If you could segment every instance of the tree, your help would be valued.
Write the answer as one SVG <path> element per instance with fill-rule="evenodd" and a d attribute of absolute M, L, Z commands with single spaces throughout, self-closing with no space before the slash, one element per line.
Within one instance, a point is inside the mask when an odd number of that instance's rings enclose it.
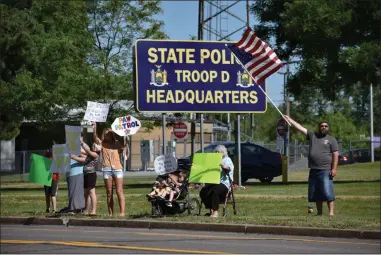
<path fill-rule="evenodd" d="M 82 75 L 86 73 L 86 64 L 85 60 L 88 37 L 85 30 L 87 26 L 87 18 L 85 6 L 82 2 L 72 1 L 66 2 L 60 1 L 56 2 L 48 1 L 15 1 L 2 1 L 0 8 L 2 15 L 0 30 L 2 36 L 0 40 L 0 50 L 2 54 L 0 59 L 1 91 L 0 100 L 2 100 L 0 139 L 8 139 L 14 137 L 19 133 L 18 128 L 23 120 L 27 120 L 43 122 L 60 117 L 76 100 L 75 87 L 81 84 Z"/>
<path fill-rule="evenodd" d="M 115 0 L 107 1 L 93 0 L 87 2 L 88 13 L 90 20 L 90 24 L 88 30 L 91 34 L 94 40 L 93 48 L 89 60 L 90 63 L 95 72 L 87 88 L 88 98 L 96 100 L 110 103 L 109 119 L 112 120 L 116 117 L 127 114 L 133 111 L 134 105 L 128 104 L 121 108 L 121 104 L 130 103 L 134 100 L 133 89 L 132 61 L 133 59 L 133 44 L 136 39 L 163 39 L 167 37 L 163 31 L 163 22 L 155 19 L 154 16 L 162 11 L 158 1 L 129 1 Z"/>
<path fill-rule="evenodd" d="M 120 114 L 113 110 L 118 107 L 120 112 L 129 113 L 122 107 L 118 106 L 119 100 L 132 100 L 132 50 L 133 42 L 138 38 L 164 38 L 165 34 L 161 31 L 163 23 L 154 19 L 154 15 L 162 11 L 158 1 L 51 1 L 32 1 L 28 0 L 16 1 L 0 1 L 0 9 L 2 16 L 0 27 L 1 36 L 0 43 L 0 50 L 2 54 L 0 59 L 1 91 L 0 99 L 4 105 L 0 113 L 0 139 L 6 139 L 14 137 L 19 133 L 18 128 L 22 122 L 26 120 L 38 122 L 40 128 L 52 121 L 60 120 L 71 121 L 80 121 L 87 101 L 111 101 L 110 120 Z"/>
<path fill-rule="evenodd" d="M 381 1 L 341 0 L 337 1 L 323 0 L 306 1 L 302 0 L 258 0 L 250 7 L 260 21 L 260 25 L 255 27 L 258 36 L 268 39 L 274 37 L 277 50 L 281 58 L 295 57 L 301 60 L 296 72 L 291 78 L 287 89 L 297 97 L 307 92 L 311 94 L 315 91 L 321 91 L 324 96 L 330 99 L 336 98 L 341 91 L 351 91 L 354 85 L 360 83 L 366 87 L 369 83 L 378 84 L 380 77 L 380 68 L 379 63 L 381 48 L 379 43 L 380 33 Z"/>

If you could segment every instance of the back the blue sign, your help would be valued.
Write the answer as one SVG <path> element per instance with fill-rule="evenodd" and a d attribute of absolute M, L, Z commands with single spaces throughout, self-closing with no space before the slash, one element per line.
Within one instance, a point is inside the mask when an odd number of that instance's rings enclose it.
<path fill-rule="evenodd" d="M 237 63 L 225 44 L 232 44 L 228 42 L 188 41 L 137 40 L 135 44 L 135 89 L 136 95 L 135 106 L 137 111 L 142 112 L 211 112 L 215 113 L 222 112 L 230 112 L 234 113 L 247 112 L 262 113 L 266 111 L 267 102 L 264 94 L 245 71 L 241 65 Z M 266 91 L 265 83 L 259 85 Z"/>

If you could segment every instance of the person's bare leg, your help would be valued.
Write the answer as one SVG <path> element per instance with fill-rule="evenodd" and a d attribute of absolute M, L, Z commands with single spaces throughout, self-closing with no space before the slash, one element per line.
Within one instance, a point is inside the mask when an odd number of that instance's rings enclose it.
<path fill-rule="evenodd" d="M 323 205 L 322 201 L 316 201 L 317 215 L 322 215 L 322 203 Z"/>
<path fill-rule="evenodd" d="M 111 176 L 106 180 L 104 180 L 106 189 L 107 201 L 107 205 L 110 218 L 112 216 L 113 216 L 113 185 L 113 180 Z"/>
<path fill-rule="evenodd" d="M 327 201 L 328 208 L 329 210 L 329 214 L 330 216 L 334 216 L 334 205 L 335 205 L 334 201 Z"/>
<path fill-rule="evenodd" d="M 56 212 L 56 196 L 51 196 L 52 204 L 53 207 L 53 211 Z"/>
<path fill-rule="evenodd" d="M 97 198 L 95 190 L 95 188 L 93 188 L 89 190 L 89 199 L 91 202 L 92 206 L 91 215 L 96 215 L 97 202 Z"/>
<path fill-rule="evenodd" d="M 169 196 L 169 201 L 172 201 L 174 197 L 175 192 L 172 190 L 171 189 Z"/>
<path fill-rule="evenodd" d="M 123 191 L 123 184 L 124 178 L 114 178 L 116 188 L 116 192 L 118 199 L 120 210 L 120 216 L 125 216 L 125 199 Z"/>
<path fill-rule="evenodd" d="M 87 215 L 89 212 L 90 199 L 89 195 L 89 191 L 87 188 L 84 190 L 85 206 L 85 207 L 83 211 L 83 214 Z"/>

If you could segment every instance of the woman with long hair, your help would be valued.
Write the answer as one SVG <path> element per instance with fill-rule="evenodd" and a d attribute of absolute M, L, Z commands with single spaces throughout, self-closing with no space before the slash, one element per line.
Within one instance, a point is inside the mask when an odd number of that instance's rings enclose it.
<path fill-rule="evenodd" d="M 81 147 L 85 153 L 86 157 L 78 157 L 74 156 L 73 159 L 84 165 L 84 169 L 83 171 L 84 177 L 84 181 L 83 185 L 84 189 L 85 207 L 83 211 L 83 214 L 92 216 L 96 216 L 97 200 L 95 189 L 97 177 L 96 168 L 97 161 L 99 160 L 99 156 L 93 146 L 92 150 L 83 140 L 83 137 L 81 137 Z M 91 206 L 91 212 L 89 215 L 90 204 Z"/>
<path fill-rule="evenodd" d="M 123 191 L 123 179 L 124 181 L 123 167 L 121 163 L 120 155 L 120 151 L 123 149 L 124 160 L 127 160 L 129 155 L 128 142 L 124 145 L 123 137 L 121 137 L 116 134 L 109 128 L 103 130 L 101 138 L 100 139 L 97 135 L 96 121 L 93 124 L 93 130 L 94 142 L 101 146 L 102 167 L 103 175 L 104 180 L 106 189 L 107 197 L 107 204 L 109 216 L 113 216 L 113 183 L 115 183 L 116 192 L 118 199 L 120 210 L 120 216 L 125 216 L 125 199 Z"/>

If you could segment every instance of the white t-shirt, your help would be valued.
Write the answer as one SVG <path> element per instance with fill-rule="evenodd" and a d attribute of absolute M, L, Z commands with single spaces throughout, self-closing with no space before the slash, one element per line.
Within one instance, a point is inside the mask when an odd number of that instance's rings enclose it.
<path fill-rule="evenodd" d="M 234 165 L 230 157 L 226 156 L 222 158 L 222 164 L 223 164 L 227 165 L 230 169 L 230 171 L 228 173 L 232 181 L 233 181 L 233 177 Z M 228 176 L 226 171 L 222 169 L 221 168 L 221 172 L 220 183 L 224 184 L 229 190 L 230 188 L 230 184 Z"/>

